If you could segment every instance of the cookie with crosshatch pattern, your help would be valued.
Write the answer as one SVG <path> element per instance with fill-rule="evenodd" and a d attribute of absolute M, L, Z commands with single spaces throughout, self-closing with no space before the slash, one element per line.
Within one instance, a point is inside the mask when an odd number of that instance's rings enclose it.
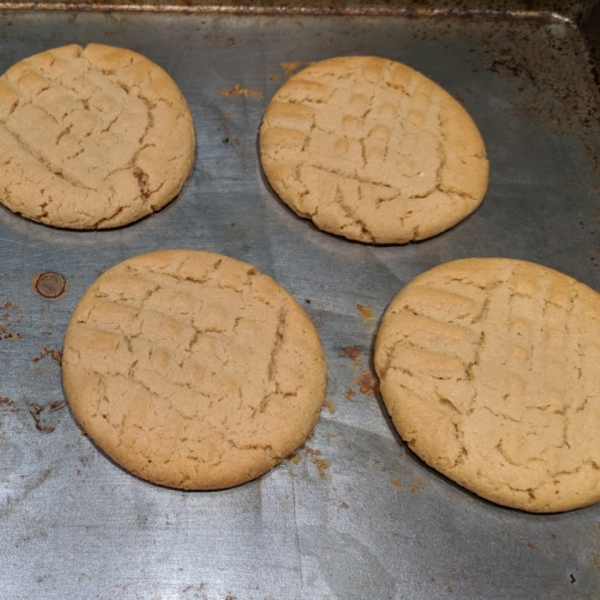
<path fill-rule="evenodd" d="M 163 250 L 130 258 L 102 274 L 80 300 L 67 327 L 62 362 L 64 389 L 73 414 L 93 440 L 120 465 L 140 477 L 165 486 L 183 489 L 220 489 L 244 483 L 265 473 L 302 445 L 316 423 L 324 401 L 326 386 L 326 362 L 316 329 L 300 305 L 272 279 L 249 264 L 214 253 L 189 250 Z"/>
<path fill-rule="evenodd" d="M 431 80 L 406 65 L 378 57 L 337 57 L 312 64 L 292 77 L 280 87 L 267 107 L 260 130 L 260 157 L 266 178 L 279 198 L 301 217 L 309 218 L 321 229 L 350 239 L 379 244 L 402 243 L 431 237 L 455 225 L 478 207 L 487 189 L 488 167 L 483 141 L 473 120 L 456 100 Z"/>
<path fill-rule="evenodd" d="M 105 229 L 128 224 L 162 208 L 178 195 L 192 167 L 195 149 L 194 127 L 188 106 L 177 85 L 163 69 L 143 56 L 130 50 L 98 44 L 90 44 L 84 48 L 74 44 L 48 50 L 24 59 L 10 67 L 0 78 L 0 202 L 14 212 L 32 220 L 53 226 L 75 229 Z"/>
<path fill-rule="evenodd" d="M 500 504 L 533 512 L 559 512 L 600 502 L 600 294 L 567 275 L 534 263 L 502 258 L 470 258 L 442 264 L 416 277 L 402 289 L 387 308 L 377 335 L 374 360 L 383 399 L 397 431 L 415 453 L 434 468 L 476 494 Z"/>

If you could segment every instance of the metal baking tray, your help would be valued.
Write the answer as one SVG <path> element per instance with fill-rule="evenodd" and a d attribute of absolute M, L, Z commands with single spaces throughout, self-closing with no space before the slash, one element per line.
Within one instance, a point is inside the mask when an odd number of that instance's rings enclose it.
<path fill-rule="evenodd" d="M 68 43 L 98 42 L 133 48 L 165 68 L 182 88 L 194 117 L 198 140 L 195 167 L 180 196 L 164 210 L 130 226 L 111 231 L 79 232 L 47 228 L 0 209 L 0 599 L 360 600 L 470 598 L 551 599 L 600 598 L 600 505 L 562 514 L 534 515 L 497 506 L 478 498 L 426 467 L 397 437 L 384 411 L 372 372 L 371 353 L 378 321 L 392 297 L 414 276 L 441 262 L 468 256 L 500 256 L 531 260 L 565 272 L 600 291 L 600 143 L 599 98 L 594 66 L 595 3 L 577 2 L 562 13 L 520 11 L 518 1 L 506 12 L 499 1 L 493 11 L 391 5 L 349 6 L 337 11 L 319 7 L 141 7 L 5 5 L 0 17 L 0 72 L 32 53 Z M 300 301 L 318 327 L 329 365 L 328 400 L 312 436 L 297 453 L 257 481 L 229 490 L 208 493 L 173 491 L 134 478 L 111 461 L 81 431 L 66 406 L 60 378 L 60 353 L 65 329 L 74 305 L 101 271 L 137 253 L 169 247 L 203 248 L 250 262 L 275 278 Z M 489 191 L 479 210 L 452 230 L 419 244 L 375 247 L 324 234 L 290 212 L 266 187 L 257 161 L 257 132 L 266 103 L 288 75 L 309 62 L 342 54 L 373 54 L 405 62 L 444 86 L 466 106 L 484 135 L 491 166 Z"/>

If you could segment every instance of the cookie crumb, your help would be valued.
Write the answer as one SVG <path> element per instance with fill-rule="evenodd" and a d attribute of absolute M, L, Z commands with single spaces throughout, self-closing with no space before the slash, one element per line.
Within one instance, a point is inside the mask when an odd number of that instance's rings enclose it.
<path fill-rule="evenodd" d="M 281 62 L 280 64 L 284 71 L 283 75 L 285 79 L 289 79 L 300 65 L 302 61 L 293 61 L 291 62 Z"/>
<path fill-rule="evenodd" d="M 324 406 L 329 410 L 327 411 L 331 414 L 335 414 L 336 410 L 336 406 L 334 402 L 332 400 L 328 399 L 324 401 Z"/>
<path fill-rule="evenodd" d="M 379 388 L 379 384 L 377 379 L 371 371 L 366 371 L 358 376 L 356 382 L 359 387 L 360 392 L 365 395 L 371 393 L 377 392 Z"/>
<path fill-rule="evenodd" d="M 373 311 L 373 306 L 364 306 L 361 304 L 357 304 L 356 307 L 360 315 L 362 320 L 366 322 L 370 322 L 374 320 Z"/>

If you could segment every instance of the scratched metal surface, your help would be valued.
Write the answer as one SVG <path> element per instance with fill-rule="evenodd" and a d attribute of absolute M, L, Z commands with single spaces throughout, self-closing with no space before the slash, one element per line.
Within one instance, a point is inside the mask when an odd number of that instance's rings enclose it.
<path fill-rule="evenodd" d="M 197 127 L 198 149 L 194 170 L 180 197 L 163 211 L 127 228 L 106 232 L 74 232 L 51 229 L 0 211 L 0 599 L 286 599 L 597 598 L 600 590 L 600 505 L 562 515 L 536 516 L 498 507 L 471 495 L 424 466 L 396 437 L 372 388 L 369 358 L 377 322 L 391 298 L 411 277 L 443 261 L 466 256 L 508 256 L 536 261 L 571 274 L 600 291 L 599 202 L 597 93 L 578 30 L 563 21 L 377 17 L 244 16 L 21 11 L 0 15 L 0 71 L 26 55 L 69 42 L 104 42 L 140 51 L 170 71 L 188 99 Z M 131 255 L 164 247 L 203 248 L 252 262 L 289 290 L 304 306 L 319 328 L 329 365 L 328 405 L 305 449 L 254 483 L 214 493 L 187 493 L 160 488 L 130 476 L 104 456 L 81 432 L 64 404 L 58 359 L 66 324 L 77 300 L 100 272 Z M 434 239 L 401 247 L 370 247 L 321 233 L 286 209 L 264 186 L 257 163 L 256 136 L 262 112 L 283 78 L 287 63 L 345 54 L 375 54 L 404 61 L 427 74 L 462 100 L 481 129 L 491 162 L 490 190 L 480 209 L 462 224 Z M 33 288 L 36 275 L 55 271 L 66 278 L 67 291 L 55 299 L 42 298 Z M 238 85 L 257 94 L 226 95 Z"/>

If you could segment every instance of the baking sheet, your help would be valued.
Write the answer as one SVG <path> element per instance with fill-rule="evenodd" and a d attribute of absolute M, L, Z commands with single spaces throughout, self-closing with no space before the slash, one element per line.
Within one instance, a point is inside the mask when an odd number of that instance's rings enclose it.
<path fill-rule="evenodd" d="M 98 42 L 124 46 L 142 53 L 165 68 L 179 84 L 192 109 L 198 140 L 195 167 L 179 198 L 161 212 L 123 229 L 100 232 L 72 232 L 43 227 L 0 209 L 0 599 L 293 599 L 598 598 L 600 594 L 600 505 L 560 515 L 532 515 L 496 506 L 472 495 L 423 465 L 396 436 L 377 397 L 370 358 L 377 323 L 389 301 L 408 280 L 440 262 L 467 256 L 505 256 L 535 261 L 570 274 L 600 291 L 600 202 L 598 96 L 582 38 L 576 28 L 560 18 L 309 16 L 37 11 L 4 11 L 0 17 L 0 72 L 27 55 L 61 44 Z M 73 306 L 100 272 L 132 255 L 170 246 L 217 251 L 257 265 L 297 297 L 318 327 L 329 365 L 328 400 L 313 435 L 298 453 L 258 480 L 228 491 L 191 493 L 164 489 L 134 478 L 104 456 L 81 431 L 66 408 L 60 380 L 60 348 Z M 257 161 L 257 131 L 265 106 L 286 75 L 309 62 L 341 54 L 374 54 L 405 62 L 437 81 L 462 101 L 482 131 L 491 165 L 489 192 L 480 208 L 464 222 L 434 239 L 404 246 L 373 247 L 322 233 L 284 207 L 265 187 Z M 55 298 L 42 297 L 35 285 L 40 273 L 60 273 L 67 289 Z"/>

